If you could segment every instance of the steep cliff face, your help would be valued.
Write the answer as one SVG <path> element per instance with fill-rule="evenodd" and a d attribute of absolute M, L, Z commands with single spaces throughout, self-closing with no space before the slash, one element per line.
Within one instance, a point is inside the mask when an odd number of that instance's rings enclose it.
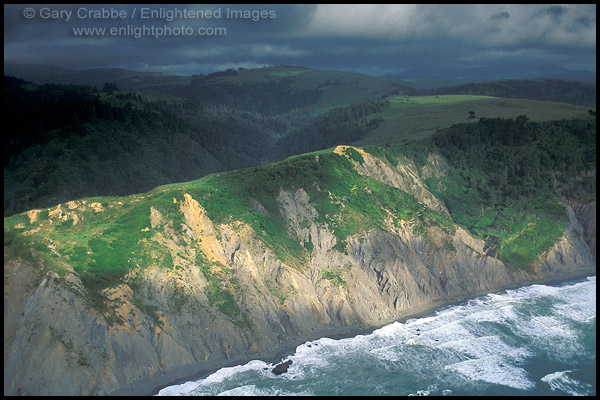
<path fill-rule="evenodd" d="M 590 250 L 593 260 L 596 261 L 596 201 L 586 203 L 576 202 L 572 207 L 576 217 L 581 226 L 584 239 Z"/>
<path fill-rule="evenodd" d="M 517 270 L 486 254 L 485 243 L 460 227 L 431 224 L 421 225 L 400 217 L 391 209 L 381 223 L 344 237 L 343 242 L 333 225 L 333 215 L 322 215 L 305 187 L 280 189 L 273 200 L 287 236 L 304 245 L 302 262 L 282 260 L 275 245 L 263 233 L 235 214 L 225 221 L 212 218 L 200 199 L 182 188 L 180 195 L 169 199 L 170 208 L 150 205 L 144 208 L 143 237 L 136 243 L 145 245 L 149 254 L 116 283 L 100 290 L 104 306 L 94 305 L 89 296 L 90 285 L 83 274 L 68 266 L 68 251 L 55 248 L 50 259 L 66 260 L 64 269 L 52 268 L 52 263 L 36 255 L 36 247 L 26 248 L 27 256 L 15 257 L 16 251 L 5 252 L 4 280 L 5 294 L 4 374 L 5 394 L 50 394 L 73 395 L 105 394 L 124 388 L 142 379 L 165 373 L 181 366 L 266 352 L 294 335 L 310 335 L 326 328 L 359 325 L 379 326 L 399 318 L 411 309 L 441 300 L 450 300 L 560 273 L 596 268 L 581 226 L 570 209 L 570 225 L 561 239 L 528 270 Z M 409 163 L 395 168 L 361 150 L 362 161 L 352 160 L 346 148 L 340 147 L 335 153 L 350 160 L 357 173 L 406 191 L 441 215 L 448 215 L 445 207 L 421 184 L 418 172 Z M 68 220 L 85 225 L 111 207 L 89 202 L 51 209 L 46 220 L 38 218 L 41 212 L 30 213 L 17 234 L 31 237 Z M 260 215 L 274 214 L 274 209 L 251 197 L 247 204 Z M 50 250 L 57 244 L 51 239 L 44 241 Z M 142 197 L 134 203 L 143 207 Z M 86 254 L 95 253 L 91 245 Z"/>

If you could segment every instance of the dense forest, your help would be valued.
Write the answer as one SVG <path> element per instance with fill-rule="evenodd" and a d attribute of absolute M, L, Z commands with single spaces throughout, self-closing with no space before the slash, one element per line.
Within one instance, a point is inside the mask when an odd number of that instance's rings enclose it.
<path fill-rule="evenodd" d="M 361 139 L 371 130 L 375 129 L 381 121 L 376 119 L 366 120 L 369 115 L 380 112 L 389 104 L 386 100 L 377 100 L 352 105 L 347 107 L 337 108 L 315 118 L 278 141 L 278 151 L 282 156 L 313 151 L 330 147 L 340 144 L 352 143 Z"/>
<path fill-rule="evenodd" d="M 4 153 L 4 167 L 14 162 L 14 158 L 24 150 L 33 145 L 40 145 L 46 143 L 56 136 L 65 138 L 73 134 L 82 135 L 86 134 L 84 123 L 93 122 L 100 120 L 118 120 L 122 122 L 125 114 L 129 114 L 128 110 L 119 109 L 100 101 L 97 95 L 97 90 L 89 86 L 65 85 L 58 85 L 48 84 L 37 90 L 32 86 L 22 87 L 28 83 L 20 79 L 4 76 L 4 130 L 7 134 L 3 135 Z"/>
<path fill-rule="evenodd" d="M 295 90 L 292 86 L 297 77 L 287 77 L 279 80 L 269 80 L 265 82 L 246 82 L 242 83 L 220 82 L 212 83 L 201 78 L 193 80 L 190 90 L 182 90 L 182 95 L 190 97 L 199 102 L 223 105 L 233 108 L 242 109 L 250 112 L 257 113 L 267 116 L 272 116 L 288 112 L 296 108 L 302 108 L 316 103 L 320 93 L 317 89 L 309 90 Z M 204 78 L 215 76 L 212 74 Z"/>
<path fill-rule="evenodd" d="M 213 172 L 236 169 L 278 160 L 294 154 L 359 139 L 376 125 L 366 122 L 366 116 L 381 109 L 385 102 L 368 102 L 332 110 L 315 118 L 298 108 L 298 104 L 304 104 L 311 95 L 288 96 L 291 80 L 276 84 L 231 86 L 236 88 L 233 94 L 220 87 L 223 95 L 188 98 L 176 103 L 147 99 L 133 92 L 119 92 L 117 85 L 107 84 L 100 90 L 90 86 L 44 84 L 36 85 L 5 75 L 4 98 L 12 101 L 4 101 L 4 211 L 5 217 L 31 208 L 49 206 L 75 198 L 105 195 L 124 195 L 143 192 L 162 184 L 196 179 Z M 279 115 L 266 115 L 260 112 L 270 107 L 268 102 L 277 102 L 284 97 L 289 99 L 280 102 Z M 252 102 L 253 95 L 264 99 L 268 103 Z"/>

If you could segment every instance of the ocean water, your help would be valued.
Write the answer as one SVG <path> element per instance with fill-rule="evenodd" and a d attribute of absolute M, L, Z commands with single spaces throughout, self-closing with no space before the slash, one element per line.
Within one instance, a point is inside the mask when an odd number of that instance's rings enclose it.
<path fill-rule="evenodd" d="M 596 395 L 596 280 L 595 276 L 557 286 L 533 285 L 473 299 L 465 303 L 444 308 L 428 316 L 390 324 L 369 334 L 338 340 L 323 338 L 297 346 L 296 352 L 280 361 L 293 360 L 288 372 L 278 376 L 272 373 L 273 364 L 255 360 L 243 365 L 220 369 L 206 378 L 164 388 L 158 395 L 455 395 Z"/>

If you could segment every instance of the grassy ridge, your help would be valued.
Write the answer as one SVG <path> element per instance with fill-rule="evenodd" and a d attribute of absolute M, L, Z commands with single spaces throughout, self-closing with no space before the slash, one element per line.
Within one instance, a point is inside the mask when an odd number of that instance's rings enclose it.
<path fill-rule="evenodd" d="M 310 202 L 319 215 L 318 222 L 327 224 L 338 238 L 338 249 L 343 251 L 347 237 L 371 228 L 386 228 L 385 220 L 391 214 L 398 220 L 402 219 L 425 225 L 437 220 L 438 216 L 402 190 L 387 185 L 357 173 L 348 158 L 329 152 L 319 152 L 319 154 L 294 157 L 269 166 L 249 168 L 232 172 L 212 175 L 186 187 L 186 191 L 202 204 L 211 220 L 217 223 L 227 223 L 236 218 L 247 223 L 281 259 L 293 265 L 301 266 L 305 262 L 307 255 L 306 245 L 294 238 L 286 228 L 285 218 L 276 200 L 281 190 L 293 191 L 304 188 L 310 198 Z M 259 202 L 269 214 L 264 215 L 250 206 L 252 199 Z M 354 155 L 355 160 L 361 160 Z"/>
<path fill-rule="evenodd" d="M 297 157 L 279 163 L 209 176 L 196 181 L 159 187 L 149 193 L 119 198 L 90 198 L 60 206 L 62 217 L 56 208 L 39 212 L 33 222 L 25 212 L 5 219 L 5 253 L 8 258 L 20 258 L 63 274 L 71 268 L 78 274 L 85 289 L 84 295 L 91 307 L 110 314 L 112 306 L 104 297 L 103 290 L 133 278 L 126 278 L 130 272 L 151 266 L 167 269 L 177 269 L 171 250 L 155 240 L 156 234 L 165 234 L 167 226 L 177 234 L 182 234 L 183 215 L 179 208 L 185 192 L 199 201 L 215 224 L 244 221 L 280 259 L 291 266 L 302 269 L 314 245 L 309 241 L 304 243 L 291 232 L 277 202 L 280 191 L 303 189 L 308 193 L 312 205 L 318 212 L 317 221 L 328 225 L 338 239 L 337 249 L 343 252 L 348 237 L 372 228 L 387 229 L 387 219 L 398 225 L 401 220 L 411 221 L 422 234 L 429 225 L 451 226 L 449 222 L 403 191 L 357 173 L 349 159 L 330 151 Z M 188 261 L 202 270 L 209 283 L 208 302 L 233 319 L 240 314 L 235 301 L 236 284 L 231 282 L 232 276 L 224 265 L 213 266 L 198 250 L 196 258 Z M 165 221 L 153 227 L 150 222 L 151 208 L 158 210 Z M 252 207 L 252 200 L 260 202 L 268 213 L 260 212 Z M 350 151 L 347 155 L 360 163 L 359 153 Z"/>
<path fill-rule="evenodd" d="M 349 147 L 343 157 L 330 149 L 292 157 L 277 163 L 211 175 L 196 181 L 162 186 L 144 194 L 118 198 L 91 198 L 61 206 L 63 216 L 59 220 L 56 209 L 41 210 L 33 223 L 25 212 L 5 219 L 5 254 L 7 258 L 20 258 L 64 274 L 71 266 L 82 280 L 90 304 L 97 309 L 108 310 L 102 291 L 123 281 L 130 271 L 152 265 L 167 269 L 177 269 L 171 251 L 152 238 L 167 227 L 182 235 L 184 218 L 178 206 L 187 192 L 204 207 L 209 218 L 216 224 L 241 221 L 249 225 L 277 257 L 291 266 L 302 269 L 314 247 L 312 241 L 302 242 L 290 229 L 277 201 L 281 190 L 293 192 L 303 188 L 318 214 L 316 222 L 328 225 L 338 239 L 335 249 L 344 252 L 348 237 L 373 228 L 388 230 L 388 223 L 399 225 L 401 221 L 409 221 L 417 233 L 426 235 L 428 226 L 437 226 L 450 233 L 455 222 L 486 241 L 487 252 L 518 268 L 528 268 L 536 257 L 552 246 L 561 235 L 566 225 L 565 208 L 554 193 L 553 171 L 560 169 L 564 181 L 573 180 L 580 172 L 595 168 L 595 121 L 567 121 L 538 124 L 523 117 L 516 120 L 482 120 L 475 124 L 462 124 L 410 146 L 386 149 L 368 145 L 365 150 L 395 168 L 404 156 L 421 167 L 433 167 L 434 174 L 424 181 L 430 191 L 446 204 L 452 219 L 441 216 L 403 191 L 357 173 L 351 161 L 362 163 L 365 158 L 355 150 Z M 199 266 L 212 284 L 211 304 L 227 315 L 236 316 L 240 312 L 234 305 L 235 286 L 222 285 L 232 277 L 222 265 L 214 272 L 207 261 L 197 257 L 189 263 Z M 595 192 L 595 180 L 573 187 L 573 192 L 563 191 L 566 196 L 578 196 L 580 192 Z M 440 154 L 449 164 L 439 171 L 428 162 L 430 153 Z M 150 208 L 158 210 L 166 222 L 152 228 L 150 223 Z M 265 208 L 258 211 L 252 203 L 259 202 Z"/>
<path fill-rule="evenodd" d="M 376 128 L 358 142 L 357 145 L 381 145 L 398 143 L 403 144 L 422 139 L 454 124 L 476 121 L 482 118 L 516 118 L 520 115 L 527 115 L 531 121 L 539 122 L 574 118 L 589 119 L 588 107 L 560 103 L 556 103 L 522 99 L 509 99 L 470 95 L 441 95 L 437 96 L 414 96 L 407 99 L 403 96 L 395 96 L 386 98 L 390 104 L 384 111 L 370 115 L 369 119 L 382 121 Z M 470 111 L 474 112 L 475 119 L 469 119 Z"/>

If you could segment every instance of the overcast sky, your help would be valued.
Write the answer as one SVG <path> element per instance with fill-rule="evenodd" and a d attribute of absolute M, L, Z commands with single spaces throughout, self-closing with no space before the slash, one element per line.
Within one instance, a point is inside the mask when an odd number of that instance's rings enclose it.
<path fill-rule="evenodd" d="M 472 67 L 509 63 L 554 64 L 560 67 L 596 71 L 596 5 L 493 4 L 475 5 L 227 5 L 137 5 L 4 5 L 4 62 L 47 64 L 72 68 L 113 67 L 184 74 L 205 73 L 240 67 L 248 68 L 281 64 L 350 71 L 380 75 L 432 64 L 457 67 Z M 97 28 L 95 32 L 76 34 L 82 28 Z"/>

